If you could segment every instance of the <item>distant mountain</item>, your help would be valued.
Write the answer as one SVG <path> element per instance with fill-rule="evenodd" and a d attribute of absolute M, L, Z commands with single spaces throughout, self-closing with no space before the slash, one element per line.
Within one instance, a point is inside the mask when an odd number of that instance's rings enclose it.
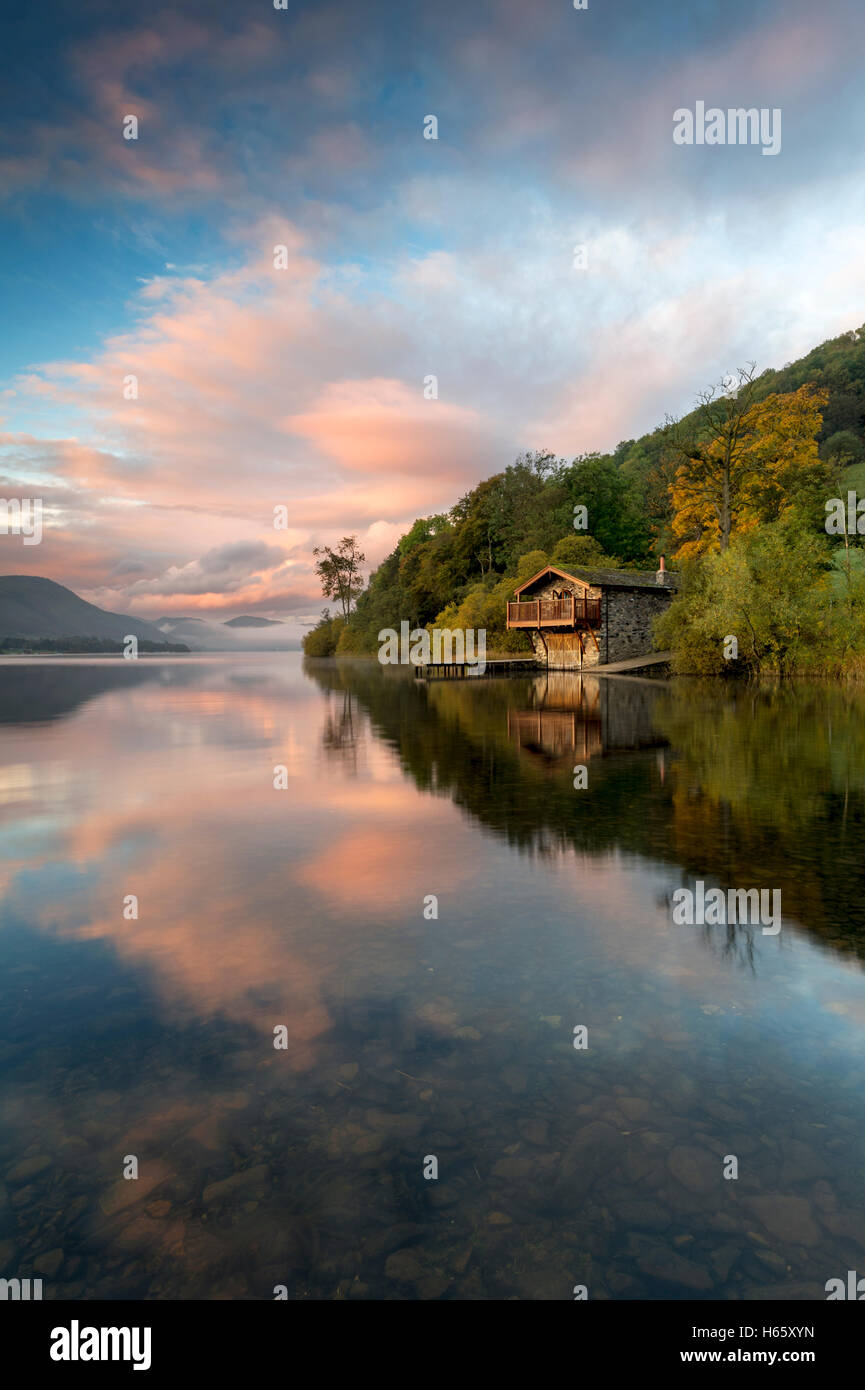
<path fill-rule="evenodd" d="M 223 623 L 192 617 L 177 616 L 179 617 L 163 617 L 157 620 L 164 639 L 185 642 L 196 650 L 225 651 L 233 651 L 237 649 L 237 643 L 232 633 L 226 631 Z"/>
<path fill-rule="evenodd" d="M 240 616 L 224 622 L 224 626 L 232 628 L 260 628 L 283 625 L 279 620 L 271 620 L 263 617 L 247 616 Z"/>
<path fill-rule="evenodd" d="M 221 621 L 184 617 L 171 618 L 163 617 L 158 620 L 164 639 L 186 643 L 195 650 L 233 652 L 279 650 L 286 651 L 299 649 L 300 644 L 289 625 L 264 619 L 250 618 Z"/>
<path fill-rule="evenodd" d="M 87 602 L 66 587 L 46 578 L 28 575 L 0 575 L 0 640 L 7 637 L 50 638 L 95 637 L 121 641 L 129 635 L 159 643 L 165 643 L 166 634 L 156 625 L 148 621 L 107 611 Z"/>
<path fill-rule="evenodd" d="M 159 644 L 181 643 L 197 651 L 237 652 L 259 650 L 298 650 L 299 643 L 288 625 L 265 619 L 248 618 L 227 623 L 186 616 L 160 618 L 157 623 L 107 611 L 85 601 L 68 588 L 49 579 L 30 575 L 0 575 L 0 644 L 7 638 L 50 639 L 95 638 L 121 641 L 129 635 Z M 259 636 L 255 630 L 263 627 L 269 630 Z"/>

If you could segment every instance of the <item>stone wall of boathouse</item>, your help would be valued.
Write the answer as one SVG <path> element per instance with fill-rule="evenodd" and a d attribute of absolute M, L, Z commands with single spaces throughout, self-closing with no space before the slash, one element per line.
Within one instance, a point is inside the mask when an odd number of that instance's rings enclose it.
<path fill-rule="evenodd" d="M 672 593 L 659 585 L 656 590 L 648 588 L 623 589 L 609 588 L 605 590 L 605 599 L 602 608 L 602 636 L 600 640 L 603 661 L 611 663 L 651 654 L 654 650 L 652 631 L 652 622 L 668 608 Z"/>

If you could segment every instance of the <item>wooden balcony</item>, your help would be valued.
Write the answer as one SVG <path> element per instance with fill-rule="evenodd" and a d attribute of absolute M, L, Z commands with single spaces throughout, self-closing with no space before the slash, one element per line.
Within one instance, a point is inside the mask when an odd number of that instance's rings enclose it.
<path fill-rule="evenodd" d="M 542 599 L 523 601 L 510 601 L 507 605 L 507 628 L 571 628 L 593 628 L 601 624 L 601 597 L 571 597 L 556 600 Z"/>

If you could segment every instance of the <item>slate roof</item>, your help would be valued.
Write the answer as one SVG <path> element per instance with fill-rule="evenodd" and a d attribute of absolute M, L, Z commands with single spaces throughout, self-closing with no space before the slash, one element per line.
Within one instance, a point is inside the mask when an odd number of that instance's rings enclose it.
<path fill-rule="evenodd" d="M 667 570 L 668 582 L 662 585 L 657 583 L 655 571 L 618 570 L 609 570 L 582 568 L 574 568 L 567 570 L 557 565 L 547 565 L 517 588 L 514 593 L 520 593 L 550 571 L 563 577 L 575 579 L 587 584 L 604 587 L 662 589 L 675 589 L 677 585 L 677 574 Z"/>

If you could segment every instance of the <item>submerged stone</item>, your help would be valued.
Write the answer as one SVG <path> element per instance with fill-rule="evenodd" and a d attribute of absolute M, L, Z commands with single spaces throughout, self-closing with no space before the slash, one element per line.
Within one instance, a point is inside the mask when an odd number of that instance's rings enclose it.
<path fill-rule="evenodd" d="M 806 1199 L 793 1196 L 776 1195 L 751 1197 L 746 1200 L 747 1207 L 773 1236 L 786 1243 L 810 1246 L 818 1243 L 820 1235 L 812 1216 L 810 1205 Z"/>
<path fill-rule="evenodd" d="M 644 1250 L 637 1258 L 637 1267 L 646 1275 L 661 1282 L 696 1291 L 709 1291 L 714 1285 L 714 1281 L 706 1268 L 665 1247 L 658 1246 Z"/>
<path fill-rule="evenodd" d="M 667 1165 L 674 1179 L 693 1193 L 705 1193 L 721 1185 L 722 1180 L 722 1161 L 704 1149 L 691 1146 L 678 1146 L 670 1151 L 667 1158 Z"/>
<path fill-rule="evenodd" d="M 251 1189 L 264 1186 L 269 1178 L 269 1167 L 263 1163 L 233 1174 L 228 1178 L 208 1184 L 204 1189 L 202 1198 L 205 1203 L 224 1201 L 240 1192 L 246 1193 Z"/>
<path fill-rule="evenodd" d="M 39 1155 L 24 1160 L 6 1173 L 6 1180 L 14 1184 L 23 1182 L 43 1172 L 51 1166 L 52 1160 L 48 1155 Z"/>

